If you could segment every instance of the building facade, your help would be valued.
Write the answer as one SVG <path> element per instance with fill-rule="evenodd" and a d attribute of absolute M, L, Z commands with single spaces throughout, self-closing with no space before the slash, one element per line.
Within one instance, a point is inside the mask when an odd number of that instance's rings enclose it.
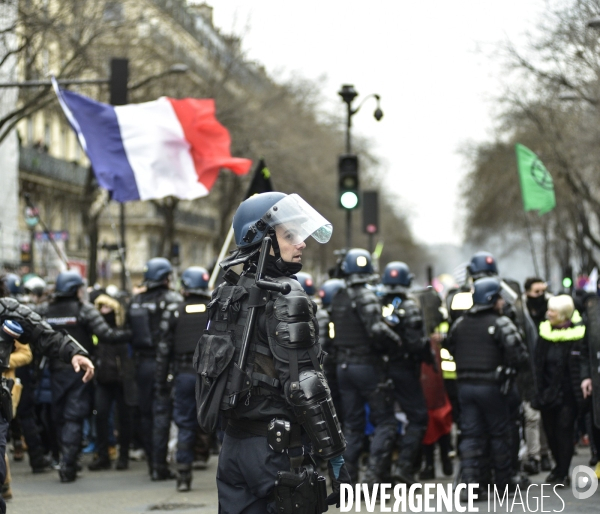
<path fill-rule="evenodd" d="M 19 149 L 19 186 L 18 228 L 1 240 L 3 249 L 18 244 L 20 252 L 2 260 L 5 268 L 33 272 L 51 280 L 65 267 L 65 259 L 87 275 L 91 252 L 97 255 L 96 281 L 104 285 L 111 283 L 120 284 L 122 261 L 119 249 L 121 236 L 120 207 L 95 186 L 89 163 L 69 126 L 57 107 L 57 101 L 21 120 L 18 125 Z M 189 6 L 182 0 L 123 0 L 104 3 L 100 21 L 122 27 L 128 23 L 126 48 L 116 46 L 114 41 L 104 41 L 104 55 L 99 56 L 99 78 L 103 61 L 108 66 L 109 56 L 129 57 L 131 70 L 146 79 L 136 81 L 130 72 L 130 101 L 134 102 L 154 99 L 161 94 L 167 94 L 158 78 L 167 76 L 168 96 L 186 95 L 197 85 L 199 91 L 206 91 L 208 81 L 221 81 L 232 95 L 244 95 L 250 82 L 257 88 L 264 76 L 250 65 L 243 65 L 233 52 L 232 39 L 221 34 L 212 24 L 212 8 L 207 5 Z M 126 203 L 124 207 L 126 257 L 125 264 L 134 285 L 140 282 L 145 262 L 155 256 L 170 256 L 181 269 L 191 265 L 211 266 L 215 258 L 218 240 L 223 230 L 216 198 L 210 196 L 191 201 L 165 200 Z M 25 193 L 38 209 L 40 222 L 34 227 L 27 225 Z M 107 102 L 106 88 L 86 86 L 80 92 Z M 164 71 L 174 64 L 186 66 L 185 79 L 170 78 Z M 50 68 L 59 56 L 45 55 Z M 85 78 L 94 77 L 87 69 Z M 174 92 L 184 81 L 186 86 Z"/>

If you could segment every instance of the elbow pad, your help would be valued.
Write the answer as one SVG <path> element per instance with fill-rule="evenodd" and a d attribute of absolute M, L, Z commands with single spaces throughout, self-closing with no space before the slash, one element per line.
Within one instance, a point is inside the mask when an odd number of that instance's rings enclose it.
<path fill-rule="evenodd" d="M 323 374 L 312 369 L 301 373 L 298 382 L 294 382 L 290 385 L 288 399 L 299 422 L 307 432 L 311 441 L 314 453 L 326 460 L 340 455 L 345 451 L 346 443 L 335 410 L 328 385 Z"/>

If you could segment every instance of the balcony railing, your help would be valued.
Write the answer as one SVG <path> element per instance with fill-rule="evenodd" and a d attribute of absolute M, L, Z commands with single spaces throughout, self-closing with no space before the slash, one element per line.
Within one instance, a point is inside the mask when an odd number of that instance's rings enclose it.
<path fill-rule="evenodd" d="M 20 152 L 19 165 L 20 169 L 27 172 L 81 187 L 85 186 L 88 169 L 74 162 L 70 162 L 53 157 L 41 150 L 31 147 L 20 147 Z"/>

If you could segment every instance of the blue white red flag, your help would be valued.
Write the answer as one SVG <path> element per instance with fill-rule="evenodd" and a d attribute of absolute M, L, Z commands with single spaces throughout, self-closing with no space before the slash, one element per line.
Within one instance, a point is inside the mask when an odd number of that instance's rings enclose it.
<path fill-rule="evenodd" d="M 229 131 L 215 118 L 215 105 L 213 99 L 175 99 L 164 97 L 145 103 L 114 106 L 98 102 L 79 94 L 59 88 L 57 82 L 53 80 L 55 90 L 62 108 L 90 161 L 99 185 L 111 192 L 114 200 L 121 202 L 154 199 L 173 196 L 183 199 L 193 199 L 207 195 L 217 178 L 220 168 L 227 168 L 239 175 L 248 173 L 251 165 L 251 160 L 231 157 Z"/>

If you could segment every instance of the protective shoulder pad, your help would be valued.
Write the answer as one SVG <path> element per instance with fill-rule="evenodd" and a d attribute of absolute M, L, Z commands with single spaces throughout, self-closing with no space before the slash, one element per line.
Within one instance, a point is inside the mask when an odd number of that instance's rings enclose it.
<path fill-rule="evenodd" d="M 167 304 L 174 303 L 178 303 L 182 301 L 183 297 L 178 293 L 174 291 L 168 291 L 164 299 L 165 300 Z"/>
<path fill-rule="evenodd" d="M 420 329 L 423 323 L 423 319 L 422 314 L 420 309 L 412 299 L 408 299 L 402 303 L 401 308 L 404 312 L 403 319 L 405 326 L 409 328 Z"/>
<path fill-rule="evenodd" d="M 307 352 L 313 350 L 317 337 L 315 311 L 314 304 L 297 281 L 290 279 L 277 279 L 281 282 L 289 280 L 292 290 L 287 295 L 275 294 L 266 309 L 269 345 L 275 357 L 284 362 L 289 362 L 289 351 L 297 352 L 297 357 L 299 362 L 310 360 L 310 356 Z"/>

